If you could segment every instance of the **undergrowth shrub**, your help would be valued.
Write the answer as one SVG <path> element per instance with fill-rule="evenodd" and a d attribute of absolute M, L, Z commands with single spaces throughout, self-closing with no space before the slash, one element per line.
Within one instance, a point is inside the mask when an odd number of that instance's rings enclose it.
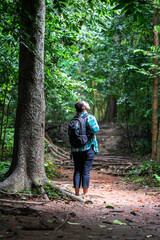
<path fill-rule="evenodd" d="M 133 169 L 128 172 L 128 177 L 127 175 L 126 180 L 131 180 L 136 183 L 140 185 L 144 185 L 156 186 L 160 186 L 160 163 L 152 160 L 148 160 L 146 161 L 141 163 L 140 166 L 132 168 Z"/>
<path fill-rule="evenodd" d="M 0 182 L 1 182 L 5 179 L 4 175 L 9 169 L 11 162 L 12 161 L 0 161 Z"/>
<path fill-rule="evenodd" d="M 46 175 L 48 179 L 49 178 L 51 180 L 52 180 L 56 177 L 61 177 L 61 173 L 59 169 L 59 165 L 58 167 L 54 162 L 54 158 L 49 154 L 46 154 L 45 157 L 45 163 L 44 163 Z"/>

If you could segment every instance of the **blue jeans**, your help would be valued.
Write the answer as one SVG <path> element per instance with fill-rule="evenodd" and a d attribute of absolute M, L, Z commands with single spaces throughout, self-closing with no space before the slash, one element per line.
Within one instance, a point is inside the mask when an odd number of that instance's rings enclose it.
<path fill-rule="evenodd" d="M 90 173 L 94 159 L 94 151 L 91 146 L 91 148 L 89 150 L 82 152 L 73 152 L 74 168 L 74 178 L 73 176 L 74 187 L 79 188 L 80 188 L 82 182 L 82 186 L 83 188 L 87 188 L 89 187 L 90 177 Z"/>

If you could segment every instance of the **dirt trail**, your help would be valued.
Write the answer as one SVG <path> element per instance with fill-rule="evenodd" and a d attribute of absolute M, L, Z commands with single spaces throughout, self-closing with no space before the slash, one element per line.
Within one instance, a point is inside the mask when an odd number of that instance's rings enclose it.
<path fill-rule="evenodd" d="M 98 155 L 95 156 L 95 159 L 93 164 L 93 168 L 96 169 L 101 169 L 108 170 L 107 172 L 113 173 L 118 175 L 123 174 L 124 174 L 126 170 L 134 164 L 137 164 L 131 160 L 133 159 L 129 157 L 128 158 L 127 154 L 129 146 L 127 137 L 123 128 L 112 123 L 110 124 L 104 124 L 100 126 L 100 130 L 96 135 L 98 140 L 99 146 L 99 151 Z M 69 156 L 70 155 L 66 153 L 67 157 L 67 159 L 65 158 L 61 159 L 61 166 L 66 169 L 73 169 L 73 161 L 70 161 Z M 58 159 L 57 164 L 59 164 L 60 163 Z"/>
<path fill-rule="evenodd" d="M 75 239 L 114 239 L 136 240 L 141 239 L 160 239 L 160 194 L 152 189 L 137 189 L 132 185 L 125 182 L 120 177 L 110 176 L 94 170 L 91 174 L 91 180 L 90 191 L 88 197 L 93 203 L 88 205 L 74 204 L 64 206 L 65 211 L 75 212 L 76 216 L 70 221 L 81 223 L 82 230 L 84 225 L 85 226 L 90 229 L 87 234 L 85 233 L 82 238 L 76 236 Z M 69 180 L 57 181 L 60 186 L 73 192 L 72 185 L 72 172 L 67 170 L 65 173 L 69 175 Z M 74 225 L 71 227 L 74 229 Z M 68 239 L 67 237 L 63 239 Z M 64 235 L 65 231 L 63 231 Z"/>
<path fill-rule="evenodd" d="M 41 205 L 30 204 L 26 205 L 28 214 L 24 212 L 24 205 L 17 204 L 17 206 L 22 208 L 22 212 L 16 215 L 11 214 L 7 215 L 2 213 L 0 217 L 0 239 L 31 240 L 53 240 L 60 239 L 68 240 L 72 239 L 79 240 L 87 240 L 91 239 L 106 240 L 116 239 L 121 240 L 131 240 L 160 239 L 160 193 L 145 186 L 141 189 L 130 183 L 126 183 L 123 179 L 123 177 L 115 176 L 108 174 L 100 168 L 97 170 L 93 169 L 91 172 L 91 177 L 90 190 L 88 196 L 89 204 L 84 204 L 77 202 L 65 200 L 66 201 L 60 201 L 56 200 L 44 203 Z M 116 137 L 113 133 L 115 129 L 114 127 L 109 138 L 109 133 L 106 137 L 106 131 L 109 132 L 110 130 L 107 128 L 102 130 L 105 134 L 103 135 L 101 131 L 98 136 L 100 145 L 100 156 L 105 156 L 106 160 L 108 156 L 120 156 L 115 153 L 120 153 L 119 143 L 121 143 L 122 138 Z M 62 188 L 71 192 L 74 192 L 72 181 L 73 169 L 66 169 L 62 168 L 61 171 L 64 177 L 55 179 L 55 183 Z M 115 144 L 109 144 L 113 140 Z M 113 153 L 113 148 L 117 150 Z M 116 146 L 115 141 L 119 142 Z M 31 200 L 34 204 L 36 202 Z"/>
<path fill-rule="evenodd" d="M 160 239 L 160 195 L 151 189 L 136 189 L 131 184 L 127 184 L 119 177 L 104 174 L 100 172 L 93 170 L 91 176 L 91 181 L 90 190 L 88 198 L 92 201 L 92 204 L 84 204 L 77 202 L 65 200 L 66 201 L 56 201 L 56 200 L 44 203 L 41 205 L 35 205 L 29 204 L 24 206 L 29 208 L 26 212 L 23 209 L 21 214 L 1 215 L 0 218 L 1 225 L 0 226 L 1 233 L 0 234 L 1 239 L 29 240 L 55 240 L 61 238 L 65 240 L 75 239 L 76 240 L 83 240 L 96 239 L 103 240 L 110 239 L 127 240 Z M 63 174 L 70 176 L 54 180 L 58 185 L 72 192 L 73 192 L 72 183 L 72 170 L 62 170 Z M 17 204 L 21 209 L 24 205 Z M 30 211 L 32 212 L 29 214 L 25 213 Z"/>

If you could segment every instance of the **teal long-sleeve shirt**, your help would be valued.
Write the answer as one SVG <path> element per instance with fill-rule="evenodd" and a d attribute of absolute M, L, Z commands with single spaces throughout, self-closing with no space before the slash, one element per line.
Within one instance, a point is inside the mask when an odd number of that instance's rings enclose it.
<path fill-rule="evenodd" d="M 80 152 L 88 150 L 93 146 L 94 152 L 97 153 L 98 151 L 98 144 L 95 133 L 99 131 L 99 126 L 97 122 L 95 117 L 92 115 L 88 114 L 87 118 L 86 116 L 86 121 L 87 135 L 89 135 L 92 137 L 87 141 L 86 145 L 80 148 L 76 148 L 72 147 L 71 151 L 74 152 Z M 86 111 L 83 111 L 80 116 L 81 117 L 86 114 Z"/>

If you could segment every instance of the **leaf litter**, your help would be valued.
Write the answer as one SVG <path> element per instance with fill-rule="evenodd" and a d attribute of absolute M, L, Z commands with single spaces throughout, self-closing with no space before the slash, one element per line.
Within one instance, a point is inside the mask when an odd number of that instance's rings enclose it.
<path fill-rule="evenodd" d="M 89 239 L 110 239 L 141 240 L 142 238 L 151 239 L 158 239 L 160 235 L 160 224 L 158 215 L 160 203 L 160 199 L 158 196 L 150 195 L 146 196 L 147 190 L 134 190 L 134 186 L 125 184 L 120 177 L 114 177 L 98 173 L 94 169 L 91 178 L 90 192 L 91 194 L 90 199 L 93 204 L 84 204 L 72 201 L 68 201 L 68 205 L 63 201 L 54 201 L 41 205 L 27 205 L 28 209 L 27 211 L 11 211 L 12 215 L 5 213 L 0 216 L 0 220 L 4 225 L 0 227 L 2 238 L 13 240 L 16 234 L 18 240 L 23 238 L 25 240 L 25 233 L 27 238 L 29 236 L 31 240 L 39 239 L 40 240 L 48 240 L 54 240 L 61 238 L 67 240 L 71 239 L 71 231 L 72 233 L 72 239 L 80 240 Z M 70 177 L 64 179 L 68 184 L 72 185 L 72 181 Z M 69 174 L 72 176 L 73 172 L 68 170 L 64 170 L 64 175 Z M 97 179 L 102 181 L 92 182 L 93 174 L 96 175 Z M 94 193 L 97 196 L 101 194 L 104 198 L 100 198 L 94 197 Z M 15 209 L 21 206 L 15 205 Z M 59 179 L 59 185 L 61 184 L 61 180 Z M 10 232 L 6 230 L 10 228 Z M 29 209 L 34 209 L 33 211 Z"/>

